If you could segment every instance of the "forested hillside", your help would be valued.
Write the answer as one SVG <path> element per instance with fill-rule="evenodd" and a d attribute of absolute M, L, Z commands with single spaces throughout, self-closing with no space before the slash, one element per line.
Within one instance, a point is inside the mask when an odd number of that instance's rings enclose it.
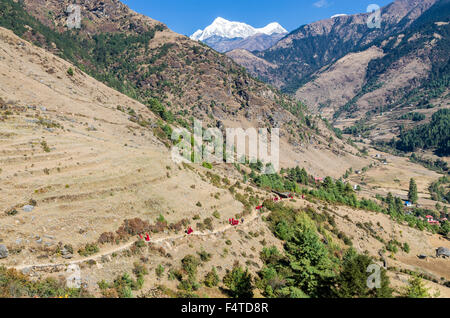
<path fill-rule="evenodd" d="M 312 112 L 319 113 L 328 119 L 345 133 L 360 138 L 368 138 L 376 142 L 387 142 L 411 130 L 432 120 L 432 116 L 438 111 L 449 107 L 449 87 L 450 15 L 450 1 L 440 0 L 430 4 L 427 9 L 417 13 L 413 19 L 404 19 L 389 33 L 361 46 L 357 50 L 322 68 L 306 79 L 306 83 L 296 91 L 296 98 L 304 102 Z M 396 149 L 403 150 L 435 149 L 436 145 L 428 147 L 419 140 L 416 147 L 407 146 L 401 141 Z M 397 1 L 386 7 L 387 11 L 402 4 L 417 5 L 415 1 Z M 435 153 L 442 155 L 445 151 L 440 150 Z"/>
<path fill-rule="evenodd" d="M 375 41 L 385 39 L 390 36 L 401 32 L 407 28 L 424 12 L 437 1 L 435 0 L 399 0 L 383 8 L 381 14 L 382 19 L 381 28 L 370 28 L 366 25 L 370 15 L 366 13 L 348 16 L 342 16 L 305 25 L 292 32 L 270 49 L 256 55 L 278 66 L 269 76 L 262 77 L 264 80 L 273 83 L 281 82 L 283 90 L 293 94 L 297 89 L 308 81 L 313 73 L 351 52 L 355 52 L 371 45 Z"/>
<path fill-rule="evenodd" d="M 432 116 L 432 120 L 429 124 L 421 125 L 411 130 L 404 132 L 400 136 L 400 140 L 395 145 L 397 149 L 408 152 L 412 152 L 422 148 L 426 150 L 430 149 L 435 150 L 437 155 L 444 156 L 450 156 L 450 109 L 444 109 L 437 112 Z"/>
<path fill-rule="evenodd" d="M 450 58 L 448 52 L 450 52 L 450 0 L 440 0 L 417 20 L 412 25 L 405 33 L 400 43 L 396 37 L 391 39 L 384 45 L 383 49 L 385 56 L 371 61 L 368 66 L 366 81 L 368 86 L 372 83 L 376 83 L 382 74 L 386 73 L 390 69 L 395 68 L 401 59 L 407 56 L 412 55 L 422 59 L 428 59 L 431 66 L 431 69 L 427 77 L 420 83 L 410 87 L 406 87 L 401 91 L 397 92 L 401 98 L 393 99 L 396 101 L 390 105 L 381 106 L 386 110 L 395 107 L 402 107 L 413 104 L 418 109 L 429 106 L 430 100 L 444 94 L 450 85 L 449 75 L 450 65 Z M 429 45 L 433 46 L 429 52 L 423 49 Z M 382 111 L 382 109 L 373 109 L 373 112 Z"/>

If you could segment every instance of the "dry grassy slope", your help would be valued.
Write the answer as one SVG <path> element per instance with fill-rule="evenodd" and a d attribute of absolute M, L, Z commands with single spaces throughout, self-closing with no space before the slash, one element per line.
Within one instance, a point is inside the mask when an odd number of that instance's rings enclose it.
<path fill-rule="evenodd" d="M 403 125 L 407 129 L 411 129 L 416 126 L 430 121 L 433 114 L 439 109 L 450 108 L 450 99 L 447 97 L 450 92 L 448 89 L 441 97 L 430 100 L 431 104 L 435 105 L 435 108 L 427 109 L 417 109 L 416 107 L 412 106 L 399 109 L 393 109 L 389 114 L 379 115 L 372 118 L 371 117 L 370 124 L 377 126 L 377 132 L 372 132 L 372 139 L 389 140 L 399 135 L 398 125 Z M 398 120 L 401 116 L 410 112 L 415 112 L 423 114 L 426 116 L 426 120 L 418 123 L 411 122 L 410 120 Z M 347 121 L 343 120 L 338 122 L 341 127 L 347 126 L 353 124 L 352 120 Z M 433 154 L 426 153 L 429 157 L 433 157 Z M 444 157 L 440 159 L 446 160 Z"/>
<path fill-rule="evenodd" d="M 349 54 L 339 60 L 335 63 L 326 67 L 314 75 L 313 80 L 302 87 L 296 92 L 296 98 L 305 102 L 311 111 L 318 113 L 319 112 L 328 119 L 332 119 L 334 113 L 340 105 L 344 105 L 356 95 L 363 85 L 367 67 L 369 62 L 373 59 L 384 56 L 382 50 L 376 47 L 372 47 L 365 51 Z"/>
<path fill-rule="evenodd" d="M 163 248 L 164 252 L 171 254 L 170 258 L 153 250 L 144 253 L 147 266 L 150 272 L 143 289 L 144 294 L 151 290 L 157 285 L 163 285 L 174 290 L 177 290 L 177 281 L 169 281 L 165 275 L 160 279 L 153 273 L 159 264 L 164 265 L 166 273 L 169 269 L 179 268 L 180 260 L 187 254 L 194 255 L 201 250 L 207 251 L 213 257 L 199 268 L 198 277 L 203 277 L 214 265 L 217 269 L 219 276 L 223 276 L 233 263 L 237 261 L 248 266 L 251 272 L 255 273 L 261 268 L 262 264 L 259 258 L 259 252 L 263 247 L 263 242 L 267 246 L 275 245 L 282 251 L 282 243 L 274 238 L 263 221 L 259 218 L 252 222 L 214 235 L 185 237 L 181 239 L 164 241 L 154 246 Z M 299 200 L 286 203 L 295 208 L 303 209 L 309 206 L 314 208 L 318 213 L 325 208 L 330 214 L 335 216 L 337 227 L 352 239 L 354 246 L 359 253 L 367 252 L 378 260 L 380 251 L 384 245 L 367 229 L 363 229 L 356 224 L 366 224 L 373 229 L 375 234 L 387 241 L 395 239 L 403 243 L 407 241 L 411 248 L 411 252 L 407 254 L 401 251 L 393 258 L 386 257 L 389 267 L 396 267 L 400 269 L 406 269 L 427 274 L 438 279 L 442 277 L 449 279 L 450 274 L 447 260 L 433 258 L 435 248 L 442 246 L 450 246 L 448 241 L 443 240 L 436 235 L 430 235 L 393 222 L 385 215 L 351 209 L 339 206 L 325 206 L 321 203 L 312 203 L 305 200 Z M 124 272 L 131 272 L 135 261 L 142 261 L 142 255 L 129 256 L 124 250 L 118 257 L 107 256 L 97 259 L 96 265 L 81 264 L 83 280 L 88 283 L 92 292 L 99 292 L 96 282 L 104 279 L 108 280 Z M 390 271 L 389 275 L 394 286 L 398 288 L 404 287 L 407 283 L 408 276 L 395 271 Z M 440 290 L 441 297 L 450 298 L 450 289 L 443 286 L 426 281 L 427 285 L 435 290 Z M 197 294 L 212 297 L 224 297 L 225 295 L 217 291 L 202 287 Z M 346 249 L 345 244 L 331 233 L 332 243 Z M 426 262 L 416 258 L 420 253 L 431 256 Z M 31 272 L 38 276 L 46 273 L 37 270 Z M 64 267 L 60 267 L 59 275 L 64 274 Z"/>
<path fill-rule="evenodd" d="M 194 117 L 203 121 L 204 126 L 235 127 L 280 127 L 282 138 L 282 164 L 288 166 L 301 165 L 311 169 L 314 174 L 340 176 L 351 166 L 364 167 L 366 161 L 354 156 L 355 149 L 335 138 L 333 142 L 328 141 L 332 133 L 319 121 L 319 132 L 308 128 L 290 113 L 280 106 L 280 101 L 290 104 L 296 103 L 267 85 L 257 81 L 229 58 L 207 47 L 164 28 L 162 32 L 156 32 L 155 38 L 150 41 L 149 52 L 139 52 L 136 59 L 142 65 L 141 74 L 145 73 L 151 68 L 164 65 L 162 69 L 144 78 L 129 78 L 130 82 L 136 80 L 142 93 L 150 92 L 161 100 L 175 113 L 185 118 Z M 122 32 L 129 29 L 125 25 L 137 24 L 141 26 L 152 25 L 155 21 L 136 14 L 118 1 L 105 1 L 91 0 L 82 5 L 82 13 L 84 20 L 99 24 L 115 23 L 115 30 Z M 69 1 L 46 1 L 46 9 L 56 12 L 54 22 L 63 19 L 63 10 Z M 43 9 L 32 1 L 25 1 L 26 9 L 51 26 L 51 22 L 44 13 Z M 169 49 L 151 65 L 146 64 L 149 58 L 159 54 L 164 46 Z M 83 24 L 82 33 L 89 34 L 89 29 L 85 29 Z M 94 9 L 100 6 L 105 7 L 104 11 Z M 140 28 L 134 28 L 132 32 L 140 32 Z M 108 31 L 100 27 L 98 31 Z"/>
<path fill-rule="evenodd" d="M 242 211 L 242 204 L 234 200 L 228 191 L 215 188 L 197 173 L 180 168 L 171 162 L 169 152 L 152 134 L 150 130 L 144 129 L 128 120 L 129 116 L 116 109 L 117 105 L 130 107 L 145 117 L 151 119 L 153 115 L 142 105 L 118 93 L 80 72 L 71 77 L 66 72 L 70 64 L 18 38 L 9 31 L 0 29 L 0 96 L 6 103 L 6 110 L 2 111 L 0 126 L 0 160 L 1 164 L 0 187 L 3 194 L 0 199 L 0 215 L 1 239 L 9 246 L 26 247 L 19 255 L 13 255 L 2 262 L 10 265 L 25 262 L 33 262 L 48 242 L 54 247 L 59 241 L 77 246 L 96 241 L 102 232 L 116 230 L 126 218 L 140 217 L 152 223 L 161 213 L 171 223 L 199 213 L 201 220 L 211 216 L 216 209 L 225 219 Z M 37 206 L 32 213 L 26 213 L 20 208 L 31 199 L 37 200 Z M 64 128 L 52 128 L 48 130 L 36 122 L 40 117 Z M 15 216 L 7 216 L 3 213 L 16 206 L 19 213 Z M 41 145 L 42 140 L 46 142 L 51 151 L 46 153 Z M 210 193 L 220 193 L 219 199 L 213 199 Z M 36 242 L 36 235 L 44 240 L 41 244 Z M 204 207 L 197 207 L 196 202 L 202 202 Z M 36 111 L 27 107 L 36 106 Z"/>
<path fill-rule="evenodd" d="M 270 68 L 277 68 L 276 65 L 269 62 L 256 56 L 252 53 L 247 50 L 243 49 L 236 49 L 226 53 L 226 55 L 234 60 L 238 64 L 246 68 L 252 75 L 256 77 L 260 75 L 264 77 L 268 76 Z"/>
<path fill-rule="evenodd" d="M 160 283 L 153 270 L 161 263 L 167 269 L 177 266 L 186 254 L 195 254 L 203 249 L 212 254 L 212 261 L 200 269 L 200 277 L 214 264 L 222 277 L 237 259 L 257 271 L 262 265 L 258 255 L 264 246 L 261 242 L 265 237 L 265 244 L 282 246 L 270 233 L 261 218 L 251 222 L 249 217 L 244 227 L 228 230 L 225 226 L 227 219 L 242 211 L 242 204 L 234 200 L 229 191 L 212 186 L 204 176 L 204 169 L 198 168 L 192 171 L 173 164 L 166 148 L 161 145 L 149 131 L 129 121 L 127 115 L 116 109 L 117 105 L 132 108 L 145 117 L 152 119 L 152 114 L 142 105 L 116 92 L 77 70 L 73 78 L 66 74 L 70 64 L 20 39 L 7 30 L 0 29 L 0 95 L 1 99 L 0 124 L 0 192 L 0 240 L 10 248 L 10 256 L 0 261 L 0 265 L 18 267 L 36 279 L 47 276 L 68 277 L 65 265 L 32 270 L 20 265 L 63 264 L 69 262 L 49 252 L 60 242 L 73 245 L 75 251 L 84 244 L 95 242 L 102 232 L 116 230 L 125 219 L 139 217 L 152 223 L 161 213 L 170 223 L 199 214 L 200 222 L 217 210 L 221 216 L 212 222 L 217 233 L 170 239 L 175 233 L 161 233 L 151 237 L 157 241 L 154 246 L 169 254 L 171 258 L 151 249 L 143 254 L 151 274 L 146 280 L 144 292 Z M 125 272 L 131 272 L 133 265 L 141 256 L 129 257 L 121 246 L 102 245 L 96 266 L 81 262 L 82 278 L 92 292 L 98 291 L 97 282 L 103 279 L 110 281 Z M 35 122 L 39 117 L 63 127 L 48 130 Z M 32 213 L 25 212 L 20 208 L 32 198 L 38 203 Z M 222 167 L 218 171 L 235 182 L 233 167 Z M 3 213 L 16 206 L 19 214 L 9 217 Z M 45 140 L 51 152 L 45 152 L 40 143 Z M 77 262 L 81 257 L 75 253 L 73 261 Z M 165 282 L 169 287 L 176 288 L 173 282 Z M 247 234 L 252 231 L 258 234 L 253 238 Z M 196 202 L 202 202 L 202 207 L 197 207 Z M 216 199 L 210 195 L 220 193 Z M 125 244 L 125 250 L 132 245 Z"/>

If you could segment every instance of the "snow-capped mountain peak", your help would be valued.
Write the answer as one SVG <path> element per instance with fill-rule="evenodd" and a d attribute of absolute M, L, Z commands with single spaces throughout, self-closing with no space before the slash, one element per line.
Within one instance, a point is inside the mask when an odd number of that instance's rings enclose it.
<path fill-rule="evenodd" d="M 349 16 L 346 14 L 337 14 L 332 16 L 331 15 L 331 19 L 337 18 L 340 17 Z"/>
<path fill-rule="evenodd" d="M 203 30 L 199 30 L 194 33 L 191 37 L 191 39 L 199 41 L 203 41 L 214 36 L 219 37 L 231 39 L 238 38 L 244 38 L 244 39 L 257 34 L 264 34 L 268 35 L 289 33 L 277 22 L 271 23 L 266 26 L 262 28 L 255 28 L 247 24 L 240 22 L 232 22 L 220 17 L 217 17 L 212 24 Z"/>
<path fill-rule="evenodd" d="M 261 33 L 269 35 L 276 34 L 281 34 L 288 33 L 287 30 L 282 27 L 279 23 L 275 22 L 268 24 L 267 26 L 263 28 L 257 29 L 258 33 Z"/>

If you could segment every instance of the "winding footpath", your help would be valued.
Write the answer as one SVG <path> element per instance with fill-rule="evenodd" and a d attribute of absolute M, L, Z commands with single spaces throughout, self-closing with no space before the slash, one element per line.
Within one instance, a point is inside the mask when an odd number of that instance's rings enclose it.
<path fill-rule="evenodd" d="M 5 266 L 8 268 L 20 271 L 31 269 L 32 270 L 42 270 L 73 265 L 78 265 L 85 262 L 101 259 L 103 257 L 112 255 L 112 254 L 121 252 L 130 248 L 134 245 L 136 241 L 131 241 L 123 245 L 110 249 L 106 250 L 101 253 L 87 257 L 62 263 L 54 264 L 56 263 L 36 264 L 26 265 L 26 264 L 14 266 Z M 214 231 L 206 232 L 194 232 L 190 235 L 182 234 L 153 239 L 145 243 L 152 244 L 159 244 L 167 242 L 173 242 L 192 237 L 208 237 L 223 233 L 229 230 L 237 228 L 236 226 L 228 225 Z M 239 226 L 238 228 L 248 228 L 249 225 L 259 219 L 260 219 L 260 215 L 258 211 L 255 212 L 246 220 L 245 224 Z"/>

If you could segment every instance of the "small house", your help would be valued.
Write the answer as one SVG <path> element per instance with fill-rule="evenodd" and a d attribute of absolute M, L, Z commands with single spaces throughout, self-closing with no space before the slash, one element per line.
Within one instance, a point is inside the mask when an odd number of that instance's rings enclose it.
<path fill-rule="evenodd" d="M 408 201 L 405 201 L 405 206 L 408 207 L 412 207 L 413 206 L 412 202 Z"/>

